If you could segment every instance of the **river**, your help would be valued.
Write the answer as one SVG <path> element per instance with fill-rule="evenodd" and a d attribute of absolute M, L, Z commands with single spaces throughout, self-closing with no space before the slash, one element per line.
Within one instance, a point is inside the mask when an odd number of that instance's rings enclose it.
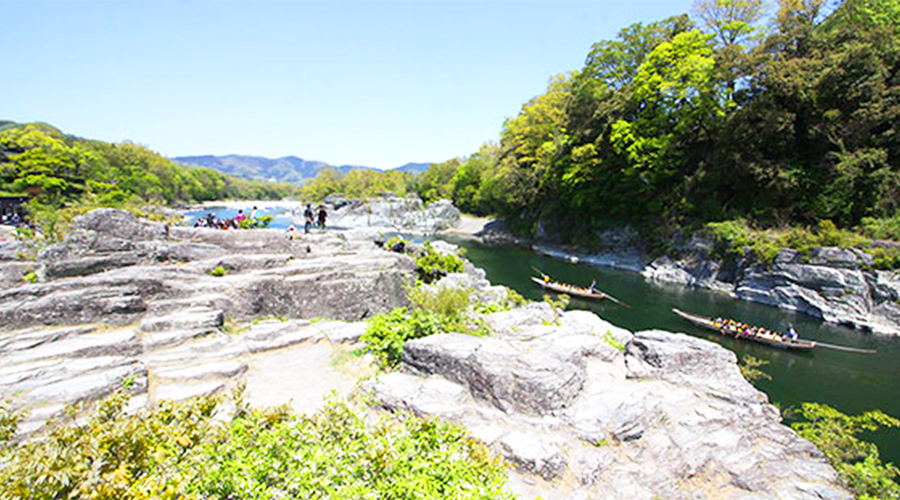
<path fill-rule="evenodd" d="M 769 396 L 770 400 L 782 409 L 796 406 L 803 402 L 825 403 L 845 413 L 855 414 L 874 409 L 880 409 L 891 415 L 900 416 L 900 337 L 878 336 L 823 322 L 812 317 L 754 303 L 736 300 L 721 293 L 678 285 L 649 282 L 636 273 L 599 268 L 553 258 L 516 246 L 487 246 L 470 239 L 447 238 L 466 249 L 466 257 L 475 265 L 485 270 L 491 283 L 506 285 L 532 300 L 541 300 L 545 292 L 529 279 L 535 267 L 564 282 L 588 286 L 595 278 L 598 288 L 629 305 L 625 308 L 612 303 L 573 298 L 568 307 L 590 310 L 609 322 L 633 331 L 656 329 L 685 333 L 718 343 L 741 356 L 750 355 L 769 363 L 762 368 L 773 380 L 756 380 L 754 385 Z M 781 331 L 793 323 L 802 338 L 846 346 L 878 350 L 877 355 L 861 355 L 819 348 L 810 353 L 796 353 L 722 336 L 693 326 L 672 313 L 672 308 L 708 316 L 723 316 Z M 900 464 L 900 428 L 864 436 L 877 444 L 884 461 Z"/>
<path fill-rule="evenodd" d="M 733 299 L 723 294 L 685 286 L 648 282 L 636 273 L 599 268 L 552 258 L 518 246 L 487 246 L 471 239 L 448 237 L 446 239 L 465 248 L 469 261 L 486 271 L 490 282 L 509 286 L 530 300 L 541 300 L 545 292 L 529 280 L 535 267 L 564 282 L 587 285 L 595 279 L 599 288 L 629 305 L 624 307 L 608 302 L 598 302 L 572 298 L 568 308 L 591 310 L 609 322 L 633 331 L 656 329 L 684 333 L 720 344 L 741 357 L 750 355 L 769 363 L 761 368 L 773 378 L 754 381 L 756 387 L 767 394 L 772 402 L 783 409 L 796 406 L 803 402 L 825 403 L 845 413 L 854 414 L 878 408 L 893 416 L 900 416 L 900 337 L 878 336 L 823 322 L 812 317 L 758 304 Z M 861 355 L 819 348 L 810 353 L 795 353 L 725 337 L 693 326 L 673 314 L 671 308 L 708 316 L 723 316 L 781 331 L 793 323 L 802 338 L 846 346 L 878 350 L 876 355 Z M 877 443 L 884 461 L 900 464 L 900 429 L 891 429 L 862 437 Z M 275 214 L 272 228 L 285 228 L 291 223 L 281 207 L 271 208 L 263 207 L 261 214 Z M 190 218 L 212 212 L 219 217 L 233 217 L 237 209 L 207 208 L 185 213 Z"/>

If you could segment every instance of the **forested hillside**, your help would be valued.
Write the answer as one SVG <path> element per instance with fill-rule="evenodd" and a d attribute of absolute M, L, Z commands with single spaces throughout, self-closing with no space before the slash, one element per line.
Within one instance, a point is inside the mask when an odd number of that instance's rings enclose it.
<path fill-rule="evenodd" d="M 518 115 L 505 123 L 498 142 L 488 142 L 473 156 L 436 165 L 418 179 L 417 189 L 425 198 L 450 197 L 466 212 L 504 214 L 515 228 L 529 234 L 541 219 L 570 239 L 612 223 L 627 222 L 658 233 L 711 221 L 744 218 L 761 227 L 814 224 L 827 218 L 841 228 L 896 215 L 900 200 L 900 0 L 845 0 L 826 14 L 823 0 L 779 0 L 777 5 L 766 5 L 763 0 L 698 0 L 693 13 L 623 28 L 615 39 L 594 44 L 581 69 L 553 78 L 545 92 L 525 104 Z"/>
<path fill-rule="evenodd" d="M 377 170 L 371 167 L 350 165 L 334 166 L 321 161 L 307 160 L 294 156 L 290 156 L 274 159 L 257 156 L 237 155 L 228 155 L 222 156 L 206 155 L 204 156 L 194 156 L 174 157 L 174 161 L 191 166 L 197 166 L 214 170 L 241 178 L 253 180 L 301 184 L 314 177 L 323 170 L 329 168 L 334 169 L 344 175 L 354 170 Z"/>
<path fill-rule="evenodd" d="M 5 122 L 0 125 L 0 195 L 32 194 L 31 211 L 69 207 L 109 206 L 114 207 L 137 206 L 149 203 L 169 205 L 228 198 L 245 198 L 262 199 L 283 197 L 295 193 L 295 187 L 242 180 L 208 169 L 185 169 L 141 145 L 126 143 L 115 144 L 79 138 L 65 134 L 51 126 L 39 123 L 23 124 Z"/>
<path fill-rule="evenodd" d="M 346 175 L 352 171 L 363 170 L 377 172 L 382 171 L 372 167 L 356 165 L 345 165 L 335 166 L 321 161 L 307 160 L 294 156 L 289 156 L 273 159 L 258 156 L 236 155 L 217 156 L 213 155 L 187 156 L 172 158 L 177 162 L 189 167 L 204 167 L 245 179 L 273 182 L 280 182 L 302 184 L 314 178 L 324 170 L 329 169 L 336 171 L 341 175 Z M 416 175 L 430 168 L 431 163 L 408 163 L 401 166 L 384 172 L 396 171 L 409 173 Z"/>

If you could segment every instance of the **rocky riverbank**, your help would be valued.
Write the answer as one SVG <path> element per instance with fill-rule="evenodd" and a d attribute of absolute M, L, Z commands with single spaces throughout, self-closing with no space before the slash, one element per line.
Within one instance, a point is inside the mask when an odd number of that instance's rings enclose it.
<path fill-rule="evenodd" d="M 99 209 L 79 219 L 66 241 L 43 250 L 33 263 L 38 283 L 9 282 L 0 295 L 0 397 L 29 412 L 20 430 L 33 433 L 67 404 L 94 401 L 126 384 L 134 394 L 133 408 L 217 392 L 246 380 L 250 400 L 267 404 L 294 401 L 299 412 L 312 403 L 295 396 L 308 385 L 335 384 L 346 393 L 353 384 L 329 372 L 326 346 L 358 342 L 368 316 L 406 304 L 404 285 L 413 281 L 413 259 L 378 249 L 368 231 L 318 232 L 292 242 L 279 230 L 225 231 L 172 227 L 138 220 L 126 212 Z M 480 316 L 493 335 L 478 337 L 449 332 L 406 343 L 401 370 L 371 379 L 362 386 L 374 406 L 393 411 L 400 409 L 461 423 L 510 463 L 511 489 L 529 499 L 537 495 L 546 499 L 643 498 L 851 498 L 819 451 L 780 422 L 779 412 L 740 375 L 734 354 L 709 342 L 668 332 L 627 332 L 586 311 L 558 312 L 543 303 Z M 448 275 L 437 286 L 468 287 L 479 302 L 489 302 L 503 290 L 489 284 L 481 271 L 468 265 L 466 273 Z M 23 263 L 17 252 L 1 251 L 0 268 Z"/>
<path fill-rule="evenodd" d="M 566 260 L 639 273 L 649 280 L 704 288 L 728 294 L 737 299 L 752 301 L 806 314 L 826 321 L 881 334 L 900 335 L 900 272 L 872 269 L 872 257 L 862 251 L 832 247 L 815 248 L 807 255 L 788 249 L 782 249 L 771 263 L 760 263 L 748 258 L 736 260 L 724 260 L 713 255 L 714 242 L 710 236 L 702 232 L 694 233 L 682 243 L 671 248 L 669 254 L 653 258 L 643 247 L 636 233 L 627 229 L 603 232 L 598 239 L 605 243 L 602 249 L 588 252 L 568 246 L 533 242 L 514 237 L 500 224 L 489 224 L 479 236 L 485 243 L 512 243 L 530 246 L 534 251 Z"/>
<path fill-rule="evenodd" d="M 319 339 L 341 342 L 357 340 L 366 325 L 360 322 L 373 314 L 406 304 L 405 286 L 413 280 L 413 261 L 407 257 L 382 251 L 369 239 L 354 237 L 353 233 L 316 233 L 291 242 L 281 230 L 227 231 L 174 227 L 137 220 L 128 212 L 101 209 L 79 218 L 66 241 L 42 250 L 36 261 L 21 261 L 14 252 L 1 252 L 0 269 L 13 269 L 13 277 L 23 265 L 35 270 L 38 282 L 8 281 L 0 294 L 0 398 L 12 399 L 17 407 L 31 410 L 22 427 L 26 432 L 40 427 L 47 418 L 59 414 L 65 405 L 102 398 L 130 379 L 136 405 L 154 404 L 160 399 L 180 399 L 222 390 L 247 371 L 259 353 Z M 213 276 L 212 269 L 221 269 L 224 276 Z M 313 321 L 319 317 L 344 321 Z M 19 247 L 13 240 L 2 246 Z"/>

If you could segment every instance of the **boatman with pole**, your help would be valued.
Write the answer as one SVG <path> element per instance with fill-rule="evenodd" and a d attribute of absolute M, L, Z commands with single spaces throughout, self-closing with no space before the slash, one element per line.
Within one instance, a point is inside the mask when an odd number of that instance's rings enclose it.
<path fill-rule="evenodd" d="M 795 329 L 793 324 L 791 323 L 788 330 L 787 337 L 790 340 L 797 340 L 799 336 L 798 335 Z"/>

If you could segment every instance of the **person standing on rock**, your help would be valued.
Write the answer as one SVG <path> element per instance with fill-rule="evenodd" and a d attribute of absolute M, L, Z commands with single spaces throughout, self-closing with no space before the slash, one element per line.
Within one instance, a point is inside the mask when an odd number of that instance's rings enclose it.
<path fill-rule="evenodd" d="M 309 230 L 313 223 L 314 217 L 313 212 L 311 208 L 311 204 L 307 204 L 304 213 L 305 222 L 304 229 L 305 233 L 308 234 Z"/>
<path fill-rule="evenodd" d="M 318 207 L 318 225 L 323 231 L 326 227 L 326 223 L 327 213 L 324 204 L 323 204 Z"/>

